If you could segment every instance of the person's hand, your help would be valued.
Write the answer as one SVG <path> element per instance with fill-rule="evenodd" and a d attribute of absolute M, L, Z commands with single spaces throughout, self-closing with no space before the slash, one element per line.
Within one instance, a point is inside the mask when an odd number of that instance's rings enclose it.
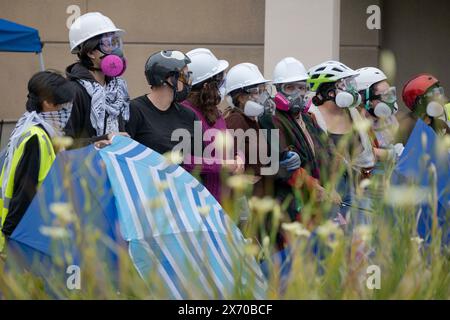
<path fill-rule="evenodd" d="M 325 188 L 324 188 L 318 184 L 316 184 L 314 188 L 316 196 L 317 202 L 321 202 L 326 200 L 327 196 Z"/>
<path fill-rule="evenodd" d="M 316 183 L 315 190 L 316 194 L 316 198 L 318 202 L 329 201 L 333 203 L 338 205 L 341 204 L 342 200 L 341 196 L 334 190 L 331 191 L 331 193 L 328 193 L 326 189 L 320 185 Z"/>
<path fill-rule="evenodd" d="M 405 148 L 403 144 L 402 143 L 399 143 L 395 144 L 393 148 L 395 153 L 397 157 L 400 157 L 402 154 Z"/>
<path fill-rule="evenodd" d="M 340 195 L 335 191 L 337 190 L 332 190 L 330 197 L 330 201 L 334 204 L 340 205 L 342 203 L 342 199 Z"/>
<path fill-rule="evenodd" d="M 289 171 L 294 171 L 300 168 L 301 162 L 300 157 L 297 153 L 292 151 L 288 151 L 286 156 L 285 159 L 280 162 L 280 165 L 285 168 Z"/>
<path fill-rule="evenodd" d="M 112 144 L 112 141 L 110 140 L 103 139 L 105 140 L 100 140 L 95 142 L 94 145 L 95 147 L 99 149 L 103 148 Z"/>
<path fill-rule="evenodd" d="M 245 167 L 244 162 L 240 156 L 238 155 L 236 155 L 235 159 L 232 161 L 225 164 L 224 166 L 230 173 L 235 174 L 242 174 L 244 171 Z"/>
<path fill-rule="evenodd" d="M 245 168 L 245 164 L 243 159 L 238 155 L 236 155 L 235 160 L 235 165 L 236 163 L 235 170 L 234 168 L 233 174 L 240 174 L 244 173 Z"/>
<path fill-rule="evenodd" d="M 107 136 L 107 140 L 112 140 L 113 136 L 119 136 L 130 137 L 128 133 L 126 132 L 112 132 L 114 133 L 109 133 Z"/>

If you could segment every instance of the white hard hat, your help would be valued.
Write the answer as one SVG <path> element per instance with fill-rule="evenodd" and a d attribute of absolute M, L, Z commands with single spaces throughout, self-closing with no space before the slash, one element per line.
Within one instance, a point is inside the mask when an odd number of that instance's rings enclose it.
<path fill-rule="evenodd" d="M 228 72 L 226 78 L 226 89 L 225 94 L 228 94 L 233 91 L 237 89 L 243 88 L 258 84 L 266 83 L 271 81 L 264 78 L 257 66 L 251 63 L 241 63 L 231 68 Z"/>
<path fill-rule="evenodd" d="M 349 77 L 358 75 L 358 73 L 344 64 L 340 62 L 336 61 L 327 61 L 309 69 L 308 72 L 309 77 L 308 81 L 310 85 L 312 91 L 316 92 L 319 87 L 322 83 L 333 82 Z"/>
<path fill-rule="evenodd" d="M 380 70 L 378 68 L 370 67 L 365 67 L 357 70 L 355 71 L 359 73 L 359 75 L 355 78 L 357 85 L 357 90 L 359 91 L 367 89 L 374 84 L 387 79 L 386 75 Z"/>
<path fill-rule="evenodd" d="M 276 64 L 273 74 L 273 84 L 280 84 L 301 81 L 305 81 L 309 78 L 306 70 L 303 64 L 298 60 L 292 57 L 286 57 Z"/>
<path fill-rule="evenodd" d="M 69 37 L 71 53 L 76 53 L 76 49 L 79 45 L 88 40 L 98 35 L 111 32 L 115 32 L 124 33 L 124 30 L 116 28 L 114 24 L 111 19 L 98 12 L 91 12 L 83 15 L 77 18 L 71 26 L 69 32 Z"/>
<path fill-rule="evenodd" d="M 198 48 L 190 51 L 185 54 L 191 59 L 191 63 L 188 66 L 188 70 L 192 72 L 193 80 L 192 85 L 195 85 L 216 75 L 222 72 L 227 69 L 229 65 L 228 61 L 224 60 L 218 60 L 214 54 L 208 49 L 204 48 Z"/>

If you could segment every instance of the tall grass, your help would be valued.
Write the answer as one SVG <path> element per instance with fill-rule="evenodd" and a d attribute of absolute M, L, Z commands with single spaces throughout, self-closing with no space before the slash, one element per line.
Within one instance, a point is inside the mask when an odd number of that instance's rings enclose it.
<path fill-rule="evenodd" d="M 437 218 L 434 216 L 431 241 L 427 242 L 419 238 L 416 230 L 417 204 L 426 200 L 436 210 L 436 172 L 430 169 L 430 186 L 426 191 L 414 185 L 400 187 L 389 184 L 394 164 L 386 162 L 384 174 L 356 184 L 355 194 L 357 198 L 364 199 L 371 194 L 373 198 L 371 212 L 364 212 L 367 219 L 366 224 L 353 220 L 358 210 L 352 207 L 348 224 L 340 225 L 332 221 L 332 217 L 318 212 L 328 212 L 332 206 L 330 201 L 316 202 L 314 194 L 308 201 L 302 200 L 302 223 L 290 221 L 286 216 L 286 203 L 268 197 L 261 199 L 252 197 L 252 186 L 246 176 L 233 176 L 228 184 L 233 188 L 232 197 L 224 199 L 223 206 L 232 220 L 239 224 L 246 238 L 253 239 L 244 249 L 244 254 L 267 262 L 269 271 L 267 299 L 450 299 L 450 249 L 441 244 L 441 231 L 437 226 Z M 2 299 L 157 299 L 166 296 L 165 287 L 155 271 L 143 276 L 146 281 L 138 274 L 129 256 L 126 245 L 116 243 L 101 233 L 93 225 L 81 224 L 73 202 L 58 204 L 42 209 L 58 216 L 59 224 L 46 231 L 57 240 L 72 239 L 72 243 L 66 243 L 66 253 L 52 261 L 52 267 L 43 267 L 42 262 L 36 262 L 42 273 L 38 275 L 24 269 L 9 255 L 0 260 L 0 290 Z M 280 265 L 270 259 L 277 251 L 275 243 L 277 232 L 283 232 L 288 240 L 291 256 L 291 270 L 288 279 L 280 277 Z M 65 266 L 73 261 L 70 252 L 74 244 L 80 251 L 81 290 L 68 290 Z M 252 280 L 243 287 L 237 280 L 237 285 L 230 298 L 251 299 Z M 328 191 L 336 188 L 344 168 L 333 164 L 326 187 Z M 240 223 L 240 201 L 245 195 L 249 201 L 250 219 L 244 224 Z M 104 259 L 106 249 L 114 250 L 118 256 L 118 271 L 114 274 L 111 264 Z M 370 266 L 376 266 L 380 272 L 380 288 L 370 288 L 372 273 Z M 198 276 L 194 268 L 183 270 L 186 278 L 195 280 Z M 190 298 L 212 298 L 199 295 L 193 285 Z M 70 169 L 65 174 L 64 185 L 70 189 Z M 74 238 L 68 238 L 64 231 L 74 232 Z M 238 262 L 234 266 L 237 276 L 240 271 Z M 88 200 L 84 205 L 88 211 L 91 204 Z M 5 268 L 6 261 L 10 266 Z"/>

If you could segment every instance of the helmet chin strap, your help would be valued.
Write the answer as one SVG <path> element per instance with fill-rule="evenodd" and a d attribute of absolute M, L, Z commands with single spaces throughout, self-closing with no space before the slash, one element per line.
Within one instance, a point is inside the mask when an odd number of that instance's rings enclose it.
<path fill-rule="evenodd" d="M 172 78 L 174 82 L 177 85 L 172 84 L 168 81 L 166 80 L 165 82 L 168 86 L 172 88 L 173 94 L 172 103 L 176 102 L 175 101 L 177 90 L 177 86 L 179 75 L 177 74 L 172 77 Z"/>
<path fill-rule="evenodd" d="M 364 105 L 366 110 L 367 110 L 370 115 L 376 118 L 378 118 L 375 114 L 373 108 L 370 108 L 370 90 L 368 87 L 365 91 L 365 100 L 366 100 Z"/>

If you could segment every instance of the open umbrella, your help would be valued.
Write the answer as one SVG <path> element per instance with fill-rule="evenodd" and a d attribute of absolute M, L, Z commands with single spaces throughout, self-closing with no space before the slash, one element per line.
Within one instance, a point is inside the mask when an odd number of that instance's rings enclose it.
<path fill-rule="evenodd" d="M 98 150 L 91 146 L 79 150 L 64 152 L 59 156 L 25 215 L 10 238 L 15 245 L 30 248 L 52 259 L 62 251 L 52 238 L 42 233 L 42 226 L 54 225 L 55 216 L 47 212 L 52 203 L 70 201 L 83 226 L 89 223 L 97 225 L 117 243 L 128 246 L 129 255 L 136 269 L 152 291 L 153 287 L 151 275 L 156 275 L 161 280 L 165 290 L 159 292 L 157 298 L 183 299 L 190 298 L 230 298 L 240 294 L 257 298 L 264 298 L 266 287 L 264 277 L 255 259 L 245 253 L 246 241 L 240 231 L 229 218 L 215 199 L 197 180 L 181 167 L 170 163 L 161 155 L 129 138 L 116 136 L 111 146 Z M 118 257 L 106 252 L 111 261 L 117 261 Z M 75 258 L 79 256 L 75 246 L 71 249 Z M 68 227 L 73 235 L 77 230 Z"/>

